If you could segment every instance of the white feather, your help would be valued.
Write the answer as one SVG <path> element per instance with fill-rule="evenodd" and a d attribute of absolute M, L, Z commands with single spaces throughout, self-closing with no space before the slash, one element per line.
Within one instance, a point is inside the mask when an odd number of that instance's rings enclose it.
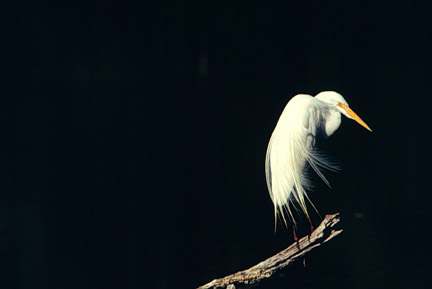
<path fill-rule="evenodd" d="M 309 164 L 322 180 L 329 186 L 329 183 L 322 172 L 323 168 L 332 170 L 336 169 L 334 165 L 330 164 L 323 155 L 318 153 L 315 148 L 316 137 L 320 135 L 327 137 L 336 131 L 341 122 L 340 111 L 336 106 L 341 103 L 347 104 L 342 96 L 334 92 L 324 92 L 315 97 L 303 94 L 297 95 L 289 101 L 281 115 L 272 135 L 267 149 L 265 170 L 268 189 L 275 208 L 275 222 L 278 214 L 287 226 L 286 213 L 295 224 L 296 223 L 290 206 L 297 204 L 310 220 L 305 199 L 309 200 L 306 190 L 312 187 L 307 175 Z"/>

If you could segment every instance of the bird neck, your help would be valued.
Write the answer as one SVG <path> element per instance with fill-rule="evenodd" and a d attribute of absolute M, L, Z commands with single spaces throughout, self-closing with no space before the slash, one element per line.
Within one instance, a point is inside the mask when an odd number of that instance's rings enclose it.
<path fill-rule="evenodd" d="M 330 109 L 323 110 L 322 113 L 323 126 L 325 137 L 329 137 L 330 136 L 340 127 L 341 121 L 341 113 L 337 110 L 331 107 L 328 108 Z"/>

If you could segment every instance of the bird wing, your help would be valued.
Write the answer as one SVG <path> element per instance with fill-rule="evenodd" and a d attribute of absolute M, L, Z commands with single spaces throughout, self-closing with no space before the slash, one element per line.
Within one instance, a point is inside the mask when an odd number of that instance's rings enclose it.
<path fill-rule="evenodd" d="M 267 149 L 265 170 L 267 183 L 269 192 L 275 207 L 275 216 L 280 215 L 286 224 L 285 212 L 287 212 L 294 223 L 295 221 L 289 204 L 299 204 L 304 213 L 308 216 L 305 199 L 307 197 L 305 188 L 309 187 L 309 182 L 305 173 L 306 166 L 308 161 L 310 149 L 314 143 L 314 138 L 304 126 L 308 127 L 307 119 L 310 113 L 307 108 L 312 97 L 305 95 L 298 95 L 291 100 L 284 109 L 272 135 Z M 306 109 L 298 109 L 302 107 Z"/>
<path fill-rule="evenodd" d="M 309 179 L 307 177 L 308 163 L 328 186 L 329 183 L 321 171 L 322 168 L 333 168 L 326 159 L 315 148 L 315 143 L 316 137 L 319 133 L 323 123 L 322 105 L 310 96 L 304 95 L 298 95 L 291 100 L 284 109 L 272 135 L 267 150 L 265 167 L 267 184 L 270 195 L 275 207 L 275 216 L 280 215 L 286 225 L 286 220 L 284 212 L 287 212 L 294 223 L 295 221 L 289 204 L 299 204 L 303 212 L 309 217 L 305 199 L 309 199 L 307 195 L 306 189 L 311 187 Z"/>

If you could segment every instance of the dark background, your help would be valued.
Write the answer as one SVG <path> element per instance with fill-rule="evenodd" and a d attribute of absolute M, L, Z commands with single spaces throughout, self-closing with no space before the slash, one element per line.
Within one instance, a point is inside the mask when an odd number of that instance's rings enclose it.
<path fill-rule="evenodd" d="M 309 195 L 322 214 L 341 212 L 343 234 L 307 256 L 305 268 L 298 262 L 271 281 L 263 284 L 263 288 L 427 288 L 432 278 L 430 255 L 431 181 L 430 122 L 432 51 L 432 8 L 426 1 L 360 1 L 349 3 L 342 1 L 194 1 L 111 1 L 78 3 L 74 1 L 40 2 L 36 4 L 15 3 L 1 10 L 5 36 L 2 40 L 5 73 L 0 114 L 2 126 L 0 196 L 0 280 L 2 288 L 194 288 L 214 279 L 249 267 L 283 249 L 292 241 L 292 233 L 281 228 L 274 235 L 273 208 L 266 187 L 264 173 L 265 150 L 272 131 L 287 101 L 297 93 L 315 94 L 324 90 L 338 90 L 375 132 L 371 133 L 346 118 L 335 135 L 321 142 L 319 147 L 343 168 L 341 172 L 328 174 L 333 190 L 315 178 L 316 187 Z M 299 215 L 301 235 L 308 232 L 309 224 Z M 315 225 L 320 222 L 318 215 L 314 214 Z"/>

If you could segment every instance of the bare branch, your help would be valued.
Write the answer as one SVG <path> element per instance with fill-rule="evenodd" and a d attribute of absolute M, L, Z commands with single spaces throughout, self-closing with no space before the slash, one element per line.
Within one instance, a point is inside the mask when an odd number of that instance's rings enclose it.
<path fill-rule="evenodd" d="M 271 257 L 246 270 L 235 273 L 222 278 L 216 279 L 205 285 L 198 287 L 198 289 L 214 289 L 218 288 L 237 289 L 255 284 L 274 275 L 276 272 L 292 263 L 294 260 L 315 248 L 328 241 L 342 232 L 342 230 L 334 230 L 333 228 L 340 220 L 339 213 L 331 215 L 326 215 L 324 219 L 321 223 L 309 236 L 305 236 L 282 251 Z"/>

